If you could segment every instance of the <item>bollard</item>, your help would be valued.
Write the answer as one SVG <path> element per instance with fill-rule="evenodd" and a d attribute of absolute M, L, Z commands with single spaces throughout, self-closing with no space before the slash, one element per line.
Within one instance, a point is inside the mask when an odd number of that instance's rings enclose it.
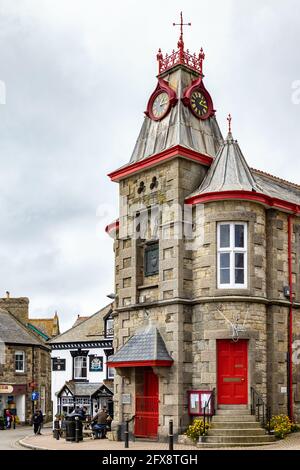
<path fill-rule="evenodd" d="M 56 440 L 59 440 L 60 436 L 60 429 L 59 420 L 55 420 L 54 423 L 54 428 L 55 434 L 54 432 Z"/>
<path fill-rule="evenodd" d="M 174 443 L 173 426 L 173 420 L 170 420 L 169 423 L 169 451 L 173 451 L 174 449 Z"/>
<path fill-rule="evenodd" d="M 79 443 L 79 417 L 77 416 L 75 416 L 75 442 L 78 443 Z"/>
<path fill-rule="evenodd" d="M 125 437 L 125 448 L 129 448 L 129 423 L 128 419 L 125 423 L 125 433 L 124 431 Z"/>

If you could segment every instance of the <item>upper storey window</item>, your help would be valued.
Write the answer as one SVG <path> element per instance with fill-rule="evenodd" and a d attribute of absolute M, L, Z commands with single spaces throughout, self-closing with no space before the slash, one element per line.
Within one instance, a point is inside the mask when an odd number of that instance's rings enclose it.
<path fill-rule="evenodd" d="M 147 245 L 146 245 L 144 252 L 144 275 L 147 276 L 151 276 L 159 273 L 159 246 L 158 242 L 157 242 Z"/>
<path fill-rule="evenodd" d="M 15 354 L 15 372 L 22 373 L 26 372 L 25 371 L 25 352 L 23 351 L 16 351 Z"/>
<path fill-rule="evenodd" d="M 247 288 L 247 224 L 239 222 L 223 222 L 218 224 L 217 244 L 218 246 L 218 288 Z"/>

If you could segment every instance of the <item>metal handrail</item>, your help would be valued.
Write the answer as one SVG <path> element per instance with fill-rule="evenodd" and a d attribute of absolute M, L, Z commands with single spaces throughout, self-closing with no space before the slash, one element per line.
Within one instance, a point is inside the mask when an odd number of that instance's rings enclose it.
<path fill-rule="evenodd" d="M 267 429 L 269 434 L 270 434 L 270 424 L 272 412 L 271 411 L 271 407 L 266 405 L 266 403 L 260 394 L 252 387 L 251 388 L 251 414 L 255 416 L 259 422 L 261 422 L 262 426 L 266 428 Z"/>
<path fill-rule="evenodd" d="M 206 419 L 207 416 L 208 420 L 209 421 L 210 421 L 215 413 L 215 388 L 213 388 L 212 392 L 209 399 L 205 404 L 203 410 L 203 417 L 204 429 L 205 431 Z M 210 406 L 211 410 L 211 411 L 208 415 L 206 412 L 207 408 L 208 410 Z"/>

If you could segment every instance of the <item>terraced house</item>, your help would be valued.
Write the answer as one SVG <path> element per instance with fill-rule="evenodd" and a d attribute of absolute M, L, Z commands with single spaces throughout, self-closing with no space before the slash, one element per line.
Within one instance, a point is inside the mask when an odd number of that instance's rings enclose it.
<path fill-rule="evenodd" d="M 159 50 L 157 57 L 159 68 L 156 87 L 149 98 L 143 124 L 129 163 L 108 175 L 120 185 L 120 217 L 107 227 L 107 232 L 114 238 L 116 299 L 114 307 L 114 355 L 109 358 L 109 365 L 116 368 L 115 387 L 115 421 L 118 425 L 135 415 L 133 432 L 136 437 L 166 439 L 170 418 L 174 423 L 175 433 L 181 435 L 194 416 L 203 414 L 204 405 L 209 401 L 206 412 L 216 411 L 215 423 L 222 422 L 223 427 L 233 417 L 245 423 L 231 441 L 248 443 L 268 440 L 263 431 L 257 428 L 251 413 L 259 401 L 261 413 L 270 407 L 272 413 L 284 413 L 296 420 L 300 420 L 300 371 L 296 347 L 300 334 L 300 186 L 249 167 L 240 147 L 232 133 L 230 116 L 227 136 L 223 138 L 217 120 L 213 100 L 204 84 L 203 65 L 204 53 L 190 54 L 184 47 L 181 21 L 181 32 L 177 50 L 166 56 Z M 210 438 L 212 443 L 225 442 L 217 436 Z"/>
<path fill-rule="evenodd" d="M 6 410 L 17 416 L 21 424 L 30 422 L 34 409 L 40 409 L 44 416 L 45 421 L 49 421 L 52 416 L 51 391 L 51 367 L 50 348 L 45 342 L 48 337 L 45 332 L 41 330 L 50 320 L 39 320 L 39 329 L 35 326 L 33 331 L 32 324 L 37 321 L 29 318 L 29 299 L 25 297 L 11 298 L 8 291 L 5 298 L 0 298 L 0 417 L 4 416 Z M 58 332 L 57 316 L 52 321 L 56 328 L 49 328 L 48 335 Z"/>

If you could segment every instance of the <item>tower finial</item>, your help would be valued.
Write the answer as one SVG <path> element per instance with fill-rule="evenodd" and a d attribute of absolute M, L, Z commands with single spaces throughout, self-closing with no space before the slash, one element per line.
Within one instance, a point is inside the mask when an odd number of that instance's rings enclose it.
<path fill-rule="evenodd" d="M 185 26 L 192 26 L 191 22 L 185 23 L 184 24 L 183 15 L 180 11 L 180 23 L 173 23 L 173 26 L 180 26 L 180 34 L 179 39 L 177 44 L 178 50 L 173 50 L 171 54 L 167 54 L 163 55 L 161 49 L 159 49 L 156 57 L 158 62 L 159 67 L 159 75 L 174 67 L 180 64 L 184 65 L 189 68 L 195 71 L 202 76 L 203 62 L 205 55 L 202 48 L 198 54 L 191 54 L 188 49 L 184 51 L 183 28 Z"/>
<path fill-rule="evenodd" d="M 228 124 L 228 133 L 231 134 L 232 129 L 231 127 L 232 117 L 230 113 L 227 118 Z"/>
<path fill-rule="evenodd" d="M 183 26 L 191 26 L 191 23 L 184 23 L 183 20 L 183 15 L 181 11 L 180 14 L 180 23 L 173 23 L 173 26 L 180 26 L 180 35 L 178 43 L 178 47 L 179 49 L 183 54 L 184 49 L 183 32 Z"/>
<path fill-rule="evenodd" d="M 201 47 L 199 55 L 200 72 L 201 75 L 203 75 L 203 62 L 205 58 L 205 54 L 202 47 Z"/>

